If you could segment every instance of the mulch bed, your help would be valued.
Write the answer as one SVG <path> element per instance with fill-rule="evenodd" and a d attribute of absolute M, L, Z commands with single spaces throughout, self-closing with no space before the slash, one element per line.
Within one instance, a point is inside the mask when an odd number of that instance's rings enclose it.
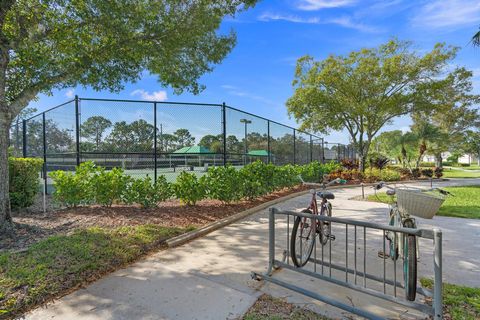
<path fill-rule="evenodd" d="M 115 205 L 109 208 L 97 206 L 72 208 L 51 210 L 44 214 L 40 208 L 13 212 L 13 219 L 16 225 L 15 234 L 5 235 L 0 235 L 0 251 L 22 251 L 40 240 L 53 235 L 61 235 L 68 234 L 77 229 L 93 227 L 111 228 L 145 224 L 153 224 L 166 226 L 185 227 L 193 226 L 200 227 L 269 201 L 309 188 L 304 186 L 298 186 L 292 189 L 279 191 L 251 201 L 243 201 L 228 205 L 223 204 L 216 200 L 202 200 L 194 206 L 183 206 L 177 199 L 161 203 L 157 208 L 146 209 L 135 206 L 125 206 Z"/>

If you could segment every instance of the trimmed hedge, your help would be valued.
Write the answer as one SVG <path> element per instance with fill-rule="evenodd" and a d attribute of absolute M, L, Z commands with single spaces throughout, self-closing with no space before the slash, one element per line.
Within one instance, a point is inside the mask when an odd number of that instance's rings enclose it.
<path fill-rule="evenodd" d="M 229 165 L 222 167 L 211 167 L 204 176 L 198 178 L 196 174 L 182 171 L 174 183 L 167 182 L 164 176 L 159 176 L 155 184 L 151 178 L 135 179 L 128 175 L 121 169 L 115 168 L 110 171 L 96 165 L 92 162 L 86 162 L 77 167 L 75 172 L 54 171 L 50 174 L 55 188 L 54 199 L 62 205 L 69 207 L 94 204 L 105 206 L 110 206 L 115 203 L 138 204 L 144 207 L 154 207 L 160 202 L 167 200 L 174 196 L 186 205 L 194 205 L 199 201 L 206 198 L 218 200 L 226 204 L 245 199 L 252 200 L 272 192 L 286 188 L 290 188 L 300 183 L 299 174 L 307 181 L 320 182 L 324 175 L 338 169 L 340 165 L 332 162 L 325 164 L 314 162 L 302 166 L 294 165 L 277 166 L 257 161 L 245 166 L 239 170 Z"/>
<path fill-rule="evenodd" d="M 40 186 L 39 174 L 43 165 L 43 160 L 35 158 L 18 158 L 10 157 L 8 162 L 9 166 L 9 189 L 10 201 L 12 209 L 23 208 L 31 206 L 34 202 Z"/>

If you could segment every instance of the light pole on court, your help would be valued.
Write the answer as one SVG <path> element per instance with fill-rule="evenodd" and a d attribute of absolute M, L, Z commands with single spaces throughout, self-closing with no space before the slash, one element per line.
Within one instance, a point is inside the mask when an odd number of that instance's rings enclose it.
<path fill-rule="evenodd" d="M 244 118 L 239 120 L 241 121 L 240 122 L 244 124 L 244 166 L 246 163 L 246 159 L 248 151 L 247 140 L 247 126 L 252 123 L 252 121 Z"/>

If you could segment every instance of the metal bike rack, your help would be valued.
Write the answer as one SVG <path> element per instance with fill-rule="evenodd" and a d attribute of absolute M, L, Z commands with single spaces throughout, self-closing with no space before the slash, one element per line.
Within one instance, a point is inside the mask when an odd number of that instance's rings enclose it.
<path fill-rule="evenodd" d="M 442 232 L 438 229 L 414 229 L 393 227 L 369 222 L 365 222 L 349 219 L 289 211 L 280 211 L 274 208 L 269 209 L 269 264 L 267 272 L 263 274 L 252 272 L 252 278 L 267 281 L 286 288 L 360 316 L 370 319 L 382 319 L 381 317 L 363 309 L 343 303 L 332 298 L 273 277 L 273 271 L 277 269 L 282 268 L 310 277 L 325 281 L 408 307 L 432 316 L 435 320 L 443 318 L 442 309 Z M 387 231 L 412 235 L 421 238 L 433 240 L 433 251 L 434 287 L 433 292 L 421 287 L 417 287 L 417 294 L 432 298 L 432 306 L 414 301 L 408 301 L 402 297 L 397 296 L 397 288 L 404 288 L 403 284 L 397 280 L 396 261 L 393 262 L 393 279 L 389 279 L 386 275 L 387 265 L 385 255 L 383 259 L 383 276 L 368 274 L 366 261 L 367 235 L 367 229 L 382 230 L 384 253 L 386 246 L 385 235 Z M 321 246 L 321 258 L 317 258 L 317 245 L 315 240 L 315 247 L 310 260 L 313 265 L 313 271 L 296 267 L 289 262 L 290 226 L 290 217 L 294 218 L 299 217 L 313 218 L 320 221 L 327 221 L 333 224 L 345 225 L 345 265 L 332 263 L 332 245 L 330 240 L 328 245 Z M 277 216 L 285 216 L 287 224 L 287 250 L 283 250 L 283 257 L 282 261 L 275 259 L 275 221 Z M 354 244 L 353 261 L 349 263 L 348 243 L 349 239 L 349 229 L 353 229 Z M 372 280 L 378 284 L 383 284 L 383 290 L 374 289 L 367 286 L 367 279 Z M 363 268 L 357 268 L 357 251 L 363 252 Z M 345 272 L 345 280 L 338 277 L 332 277 L 332 270 Z M 361 245 L 357 239 L 358 234 L 363 235 L 363 250 L 357 250 L 357 245 Z M 387 286 L 393 287 L 393 295 L 387 293 Z M 348 276 L 353 274 L 353 282 Z M 339 236 L 336 241 L 340 241 Z"/>

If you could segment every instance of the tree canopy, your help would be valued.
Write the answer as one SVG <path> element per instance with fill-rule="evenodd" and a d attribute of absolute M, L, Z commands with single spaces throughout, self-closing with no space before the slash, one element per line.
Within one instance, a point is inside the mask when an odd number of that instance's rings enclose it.
<path fill-rule="evenodd" d="M 120 91 L 125 83 L 139 80 L 142 71 L 147 70 L 158 77 L 160 84 L 172 87 L 177 93 L 187 90 L 196 94 L 204 88 L 197 80 L 205 73 L 212 71 L 214 65 L 220 63 L 232 49 L 236 40 L 234 32 L 219 35 L 218 30 L 224 17 L 230 16 L 255 4 L 257 0 L 231 0 L 169 1 L 76 0 L 1 0 L 0 6 L 0 181 L 8 181 L 7 158 L 8 134 L 12 120 L 40 93 L 49 93 L 53 90 L 82 85 L 98 90 L 107 89 L 113 91 Z M 0 184 L 0 228 L 5 226 L 5 221 L 11 221 L 8 192 L 8 183 Z"/>
<path fill-rule="evenodd" d="M 411 43 L 393 39 L 375 48 L 365 48 L 343 56 L 332 55 L 321 61 L 316 61 L 310 55 L 298 59 L 293 83 L 294 94 L 287 102 L 288 111 L 301 124 L 301 129 L 308 129 L 318 132 L 327 133 L 331 130 L 347 130 L 351 140 L 360 156 L 362 169 L 372 140 L 383 126 L 390 123 L 396 117 L 408 114 L 424 105 L 425 96 L 435 88 L 436 78 L 441 75 L 449 61 L 454 58 L 458 49 L 437 43 L 431 51 L 422 55 L 414 51 Z"/>

